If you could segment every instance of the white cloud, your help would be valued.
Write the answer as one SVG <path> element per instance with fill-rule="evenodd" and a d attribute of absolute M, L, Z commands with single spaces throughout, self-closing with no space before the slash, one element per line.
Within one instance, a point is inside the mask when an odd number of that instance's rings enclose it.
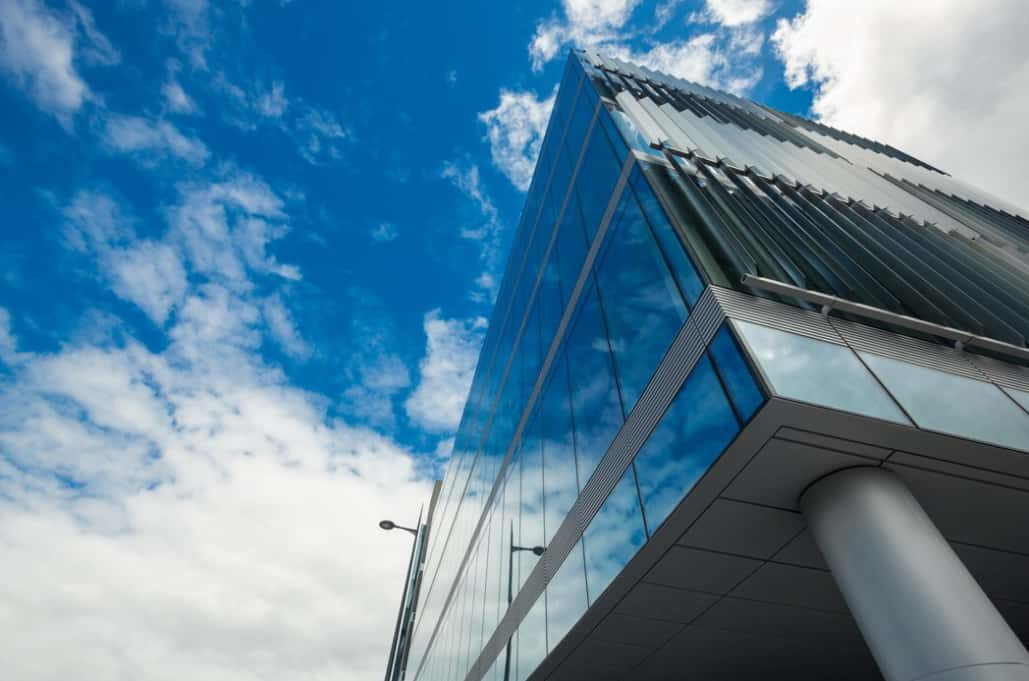
<path fill-rule="evenodd" d="M 464 320 L 443 318 L 438 308 L 426 314 L 424 321 L 424 328 L 427 340 L 425 355 L 419 364 L 419 383 L 405 403 L 406 410 L 409 418 L 423 428 L 432 432 L 451 433 L 457 428 L 470 386 L 486 326 L 486 320 L 481 317 Z"/>
<path fill-rule="evenodd" d="M 124 248 L 111 251 L 105 254 L 105 265 L 108 269 L 112 288 L 116 295 L 137 305 L 158 325 L 164 324 L 173 308 L 184 298 L 187 286 L 186 273 L 178 253 L 167 244 L 146 240 L 141 240 Z"/>
<path fill-rule="evenodd" d="M 483 271 L 475 280 L 477 288 L 470 295 L 475 302 L 491 301 L 496 294 L 496 278 L 494 274 L 499 266 L 499 252 L 502 227 L 497 209 L 482 183 L 478 166 L 474 164 L 462 165 L 446 162 L 440 175 L 449 181 L 475 205 L 479 217 L 474 226 L 463 226 L 460 231 L 460 236 L 465 239 L 477 242 L 479 246 L 480 261 Z"/>
<path fill-rule="evenodd" d="M 117 114 L 109 114 L 107 118 L 102 143 L 112 152 L 129 154 L 145 165 L 151 165 L 168 158 L 177 158 L 195 166 L 204 165 L 210 154 L 205 144 L 196 138 L 185 135 L 169 122 L 142 117 Z"/>
<path fill-rule="evenodd" d="M 29 355 L 18 351 L 18 341 L 11 329 L 10 320 L 10 314 L 6 308 L 0 307 L 0 361 L 9 366 L 13 366 L 19 363 Z"/>
<path fill-rule="evenodd" d="M 197 112 L 198 108 L 194 101 L 185 91 L 177 80 L 170 79 L 162 85 L 162 94 L 169 110 L 176 113 L 191 114 Z"/>
<path fill-rule="evenodd" d="M 384 221 L 379 223 L 376 227 L 372 229 L 370 234 L 372 239 L 377 242 L 387 242 L 395 240 L 398 235 L 397 227 L 392 223 Z"/>
<path fill-rule="evenodd" d="M 539 151 L 554 102 L 554 94 L 542 100 L 532 91 L 517 92 L 501 89 L 499 102 L 496 108 L 479 114 L 479 119 L 486 125 L 492 161 L 511 181 L 520 191 L 527 191 L 532 177 Z"/>
<path fill-rule="evenodd" d="M 167 214 L 168 228 L 160 239 L 137 237 L 138 222 L 117 199 L 103 192 L 79 192 L 64 210 L 66 247 L 98 264 L 98 277 L 118 282 L 120 263 L 161 261 L 151 248 L 175 252 L 190 275 L 160 340 L 146 347 L 125 334 L 62 340 L 59 351 L 21 353 L 7 311 L 0 308 L 0 358 L 8 368 L 0 386 L 0 547 L 5 565 L 0 594 L 0 650 L 6 676 L 24 681 L 45 681 L 57 678 L 242 681 L 265 678 L 330 678 L 359 681 L 382 671 L 411 543 L 379 530 L 375 521 L 387 516 L 411 524 L 431 491 L 412 452 L 380 434 L 329 415 L 332 399 L 291 386 L 284 371 L 259 355 L 265 341 L 302 343 L 286 308 L 280 267 L 264 250 L 287 226 L 286 204 L 262 179 L 234 170 L 209 180 L 184 183 Z M 386 358 L 365 371 L 365 385 L 382 391 L 399 391 L 411 381 L 404 365 Z M 232 277 L 217 271 L 226 262 L 239 268 Z M 132 296 L 148 289 L 130 276 Z M 140 253 L 111 263 L 109 253 Z"/>
<path fill-rule="evenodd" d="M 685 40 L 661 43 L 642 51 L 637 51 L 623 45 L 610 45 L 605 53 L 628 62 L 638 64 L 663 73 L 738 94 L 742 94 L 755 85 L 762 75 L 762 69 L 751 61 L 755 40 L 759 51 L 763 38 L 761 34 L 741 34 L 734 32 L 726 36 L 710 33 L 702 33 Z M 734 44 L 736 40 L 742 40 L 742 45 Z"/>
<path fill-rule="evenodd" d="M 313 350 L 300 334 L 293 318 L 280 295 L 275 295 L 265 299 L 263 306 L 263 315 L 271 336 L 283 350 L 287 354 L 296 358 L 305 359 L 310 357 Z"/>
<path fill-rule="evenodd" d="M 382 669 L 410 543 L 378 530 L 374 522 L 383 517 L 412 521 L 430 489 L 417 474 L 411 454 L 380 435 L 328 419 L 317 398 L 289 386 L 257 358 L 230 346 L 197 356 L 174 342 L 157 355 L 134 343 L 118 348 L 72 347 L 28 360 L 13 382 L 0 387 L 5 406 L 0 422 L 0 547 L 5 557 L 5 578 L 0 586 L 0 650 L 9 678 L 32 681 L 56 678 L 246 680 L 273 677 L 367 679 Z"/>
<path fill-rule="evenodd" d="M 1024 119 L 1029 106 L 1029 54 L 1023 46 L 1029 28 L 1029 6 L 1020 0 L 989 0 L 978 3 L 944 0 L 897 3 L 879 0 L 851 4 L 811 0 L 803 13 L 790 21 L 781 20 L 773 38 L 791 87 L 810 85 L 815 89 L 813 114 L 831 125 L 888 143 L 1024 207 L 1029 207 L 1024 180 L 1029 170 L 1029 132 Z"/>
<path fill-rule="evenodd" d="M 772 0 L 706 0 L 705 9 L 707 17 L 711 20 L 729 27 L 737 27 L 755 22 L 763 18 L 772 12 L 774 8 Z"/>
<path fill-rule="evenodd" d="M 75 28 L 70 22 L 34 0 L 9 0 L 0 4 L 0 68 L 43 110 L 54 115 L 66 127 L 70 127 L 72 117 L 90 95 L 89 88 L 80 76 L 74 64 Z"/>
<path fill-rule="evenodd" d="M 640 0 L 563 0 L 562 7 L 563 16 L 551 18 L 538 24 L 529 48 L 533 69 L 539 71 L 545 63 L 553 59 L 564 45 L 571 44 L 581 46 L 598 45 L 616 40 L 620 29 L 627 23 Z"/>
<path fill-rule="evenodd" d="M 343 156 L 343 145 L 351 136 L 333 113 L 327 110 L 307 106 L 286 130 L 297 144 L 298 153 L 312 165 L 325 165 L 340 161 Z"/>
<path fill-rule="evenodd" d="M 288 101 L 285 95 L 285 88 L 284 83 L 280 81 L 276 81 L 272 85 L 271 89 L 262 91 L 257 97 L 255 103 L 256 110 L 263 116 L 270 118 L 279 118 L 285 113 L 288 107 Z"/>

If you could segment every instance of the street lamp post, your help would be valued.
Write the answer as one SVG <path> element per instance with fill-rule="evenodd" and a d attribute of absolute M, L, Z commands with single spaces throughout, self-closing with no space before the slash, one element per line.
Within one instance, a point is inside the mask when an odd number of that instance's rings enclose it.
<path fill-rule="evenodd" d="M 513 520 L 511 524 L 509 547 L 510 547 L 509 556 L 508 584 L 507 603 L 510 608 L 513 598 L 513 558 L 515 553 L 522 551 L 529 551 L 538 557 L 542 556 L 545 551 L 545 547 L 541 546 L 527 547 L 518 546 L 514 545 L 513 524 Z M 511 638 L 509 638 L 506 646 L 504 676 L 504 681 L 510 681 L 511 643 Z"/>

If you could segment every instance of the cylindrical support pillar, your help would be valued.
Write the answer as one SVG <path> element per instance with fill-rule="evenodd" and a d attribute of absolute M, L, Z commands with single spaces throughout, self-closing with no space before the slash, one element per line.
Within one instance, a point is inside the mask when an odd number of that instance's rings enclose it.
<path fill-rule="evenodd" d="M 800 502 L 811 531 L 886 681 L 1029 681 L 1029 654 L 906 486 L 897 476 L 885 469 L 866 467 L 841 470 L 814 483 L 803 495 Z"/>

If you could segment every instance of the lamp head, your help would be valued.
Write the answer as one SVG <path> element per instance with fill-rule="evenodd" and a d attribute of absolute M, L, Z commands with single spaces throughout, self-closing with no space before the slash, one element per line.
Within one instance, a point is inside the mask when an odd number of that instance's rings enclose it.
<path fill-rule="evenodd" d="M 394 522 L 390 520 L 383 520 L 378 523 L 380 528 L 387 531 L 395 529 L 396 526 Z"/>

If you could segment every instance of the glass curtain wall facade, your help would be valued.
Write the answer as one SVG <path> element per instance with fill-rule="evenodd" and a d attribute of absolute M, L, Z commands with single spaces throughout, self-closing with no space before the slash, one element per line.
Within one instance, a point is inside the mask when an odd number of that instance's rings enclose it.
<path fill-rule="evenodd" d="M 829 331 L 795 333 L 762 323 L 760 312 L 716 323 L 701 335 L 703 301 L 716 289 L 818 310 L 817 304 L 745 285 L 744 275 L 756 276 L 968 333 L 1024 353 L 1029 327 L 1029 220 L 899 150 L 699 86 L 592 54 L 572 53 L 566 66 L 440 493 L 406 674 L 417 681 L 525 681 L 574 626 L 768 401 L 779 397 L 1020 450 L 1029 450 L 1029 392 L 989 380 L 980 359 L 960 359 L 941 372 L 914 358 L 922 349 L 887 357 L 838 319 Z M 936 343 L 941 339 L 906 328 L 907 338 Z M 686 368 L 674 381 L 662 373 L 677 364 Z"/>
<path fill-rule="evenodd" d="M 542 557 L 526 548 L 547 548 L 634 406 L 707 284 L 658 200 L 626 138 L 628 131 L 620 113 L 600 100 L 594 68 L 572 54 L 562 80 L 444 480 L 407 672 L 409 678 L 439 681 L 464 678 Z M 765 399 L 729 327 L 719 332 L 659 424 L 568 555 L 560 563 L 485 678 L 525 680 L 656 529 L 710 464 L 727 446 Z"/>

